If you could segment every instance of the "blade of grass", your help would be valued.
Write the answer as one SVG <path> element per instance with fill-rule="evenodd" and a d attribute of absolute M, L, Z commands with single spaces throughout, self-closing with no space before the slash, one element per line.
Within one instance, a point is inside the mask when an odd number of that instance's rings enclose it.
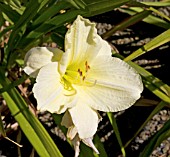
<path fill-rule="evenodd" d="M 124 59 L 124 61 L 129 61 L 134 59 L 146 53 L 147 52 L 148 52 L 166 43 L 170 41 L 170 29 L 167 30 L 163 32 L 163 33 L 159 35 L 149 42 L 140 48 Z"/>
<path fill-rule="evenodd" d="M 120 23 L 115 26 L 110 30 L 103 34 L 102 37 L 103 39 L 107 39 L 114 33 L 118 30 L 122 30 L 140 21 L 145 18 L 150 14 L 151 14 L 151 11 L 145 10 L 132 16 L 131 17 L 124 20 L 122 20 L 124 21 Z"/>
<path fill-rule="evenodd" d="M 134 139 L 146 125 L 147 124 L 149 120 L 151 120 L 152 117 L 157 113 L 164 107 L 169 104 L 167 103 L 166 103 L 162 101 L 154 108 L 154 109 L 145 121 L 140 127 L 134 135 L 124 146 L 125 149 Z"/>
<path fill-rule="evenodd" d="M 60 13 L 58 12 L 62 9 L 66 9 L 70 6 L 66 3 L 64 2 L 57 2 L 59 3 L 55 4 L 48 8 L 40 15 L 33 21 L 32 26 L 32 27 L 36 27 L 35 26 L 40 24 L 45 22 L 44 21 L 44 20 L 48 20 L 52 17 L 58 13 Z"/>
<path fill-rule="evenodd" d="M 165 29 L 169 29 L 169 23 L 162 19 L 153 15 L 149 15 L 149 16 L 143 19 L 143 21 L 147 23 L 152 24 Z M 133 7 L 129 8 L 120 8 L 121 11 L 127 13 L 131 15 L 133 15 L 139 12 L 143 11 L 143 9 L 138 7 Z"/>
<path fill-rule="evenodd" d="M 86 10 L 88 11 L 81 15 L 87 16 L 90 17 L 88 16 L 93 16 L 103 13 L 113 10 L 113 9 L 123 5 L 132 0 L 118 0 L 120 1 L 114 0 L 102 0 L 94 1 L 96 2 L 90 0 L 90 4 L 89 2 L 87 6 L 88 9 Z"/>
<path fill-rule="evenodd" d="M 142 79 L 145 86 L 147 88 L 154 94 L 162 100 L 168 103 L 170 103 L 170 97 L 165 94 L 161 91 L 158 89 L 160 88 L 158 88 L 152 83 L 145 78 Z"/>
<path fill-rule="evenodd" d="M 116 136 L 121 149 L 121 151 L 124 157 L 126 156 L 126 153 L 123 145 L 122 142 L 118 128 L 115 117 L 114 117 L 113 113 L 108 112 L 107 115 L 112 126 Z"/>
<path fill-rule="evenodd" d="M 10 5 L 0 3 L 0 7 L 1 11 L 2 12 L 14 23 L 19 19 L 20 15 L 19 13 L 18 13 L 9 6 Z M 7 21 L 9 20 L 7 19 L 6 19 Z"/>
<path fill-rule="evenodd" d="M 23 38 L 18 46 L 19 48 L 27 50 L 34 46 L 34 42 L 43 35 L 65 24 L 66 23 L 73 21 L 76 17 L 77 15 L 88 16 L 92 16 L 98 14 L 100 14 L 104 12 L 112 10 L 115 8 L 128 2 L 130 0 L 121 0 L 117 1 L 111 0 L 113 1 L 108 0 L 102 1 L 104 0 L 100 0 L 95 3 L 94 2 L 88 3 L 87 8 L 89 9 L 85 10 L 83 10 L 77 9 L 79 10 L 73 9 L 69 10 L 65 13 L 58 15 L 49 20 L 46 21 L 40 26 L 34 30 L 32 31 Z"/>
<path fill-rule="evenodd" d="M 28 77 L 28 76 L 24 74 L 23 76 L 22 74 L 22 77 L 15 81 L 14 81 L 6 86 L 2 88 L 0 88 L 0 94 L 9 90 L 10 89 L 15 87 L 19 85 L 25 81 Z"/>
<path fill-rule="evenodd" d="M 170 21 L 170 18 L 158 10 L 152 7 L 151 7 L 148 9 L 154 12 L 161 17 L 165 18 L 166 20 Z"/>
<path fill-rule="evenodd" d="M 80 9 L 85 9 L 86 7 L 86 3 L 82 0 L 65 0 L 68 2 L 72 4 L 75 8 Z"/>
<path fill-rule="evenodd" d="M 157 1 L 153 2 L 148 2 L 150 1 L 146 2 L 139 2 L 141 3 L 149 6 L 162 7 L 166 7 L 170 6 L 170 1 L 164 1 L 160 2 L 162 1 L 156 2 Z"/>
<path fill-rule="evenodd" d="M 14 28 L 11 34 L 9 39 L 8 44 L 6 51 L 8 60 L 9 60 L 9 58 L 11 51 L 12 51 L 17 47 L 17 43 L 21 40 L 19 40 L 21 37 L 23 33 L 26 28 L 26 24 L 37 14 L 38 10 L 39 9 L 40 9 L 42 2 L 45 5 L 46 4 L 48 0 L 40 0 L 36 1 L 32 0 L 28 2 L 27 6 L 22 15 L 18 18 L 16 23 L 15 24 Z M 9 63 L 8 61 L 7 63 Z"/>

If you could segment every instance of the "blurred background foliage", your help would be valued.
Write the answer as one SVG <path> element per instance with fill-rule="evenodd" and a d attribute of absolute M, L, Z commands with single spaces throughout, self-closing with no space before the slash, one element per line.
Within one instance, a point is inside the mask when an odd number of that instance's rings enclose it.
<path fill-rule="evenodd" d="M 153 70 L 147 66 L 143 67 L 143 58 L 150 56 L 157 56 L 156 52 L 165 48 L 169 50 L 170 32 L 170 16 L 161 10 L 170 7 L 170 1 L 166 0 L 145 2 L 132 0 L 39 0 L 0 0 L 0 118 L 0 137 L 1 141 L 0 154 L 1 148 L 6 141 L 10 141 L 9 148 L 12 145 L 14 153 L 12 156 L 35 156 L 50 157 L 73 156 L 74 152 L 71 143 L 65 138 L 66 128 L 60 125 L 62 115 L 49 115 L 49 113 L 37 113 L 36 108 L 36 103 L 32 95 L 31 89 L 35 80 L 26 76 L 22 70 L 24 62 L 23 59 L 27 51 L 33 47 L 38 46 L 47 46 L 58 47 L 63 49 L 64 45 L 64 36 L 70 24 L 73 22 L 77 15 L 81 15 L 97 23 L 98 32 L 103 38 L 109 42 L 113 49 L 113 56 L 121 58 L 137 70 L 142 77 L 145 89 L 141 98 L 134 106 L 142 106 L 144 112 L 142 113 L 143 117 L 138 119 L 134 119 L 132 123 L 136 124 L 140 121 L 139 125 L 134 129 L 122 131 L 121 127 L 124 126 L 127 120 L 123 115 L 124 113 L 100 113 L 105 117 L 94 140 L 96 146 L 101 153 L 98 155 L 94 154 L 92 150 L 83 144 L 81 144 L 81 157 L 95 157 L 99 156 L 103 157 L 116 156 L 131 156 L 133 152 L 131 149 L 131 145 L 151 119 L 160 111 L 165 108 L 169 108 L 170 100 L 170 90 L 168 77 L 169 71 L 167 63 L 163 65 L 166 70 L 162 75 L 155 75 Z M 154 149 L 170 136 L 170 120 L 167 120 L 161 129 L 147 139 L 137 152 L 136 156 L 147 157 L 152 153 Z M 123 40 L 120 41 L 115 38 L 122 36 L 121 31 L 128 30 L 134 27 L 138 33 L 144 25 L 146 31 L 152 31 L 154 32 L 148 41 L 144 41 L 136 46 L 128 46 L 129 41 L 125 41 L 126 48 L 120 44 Z M 107 133 L 100 128 L 107 123 L 112 127 L 110 132 L 114 135 L 116 140 L 111 140 L 108 142 L 102 142 L 102 136 Z M 103 20 L 110 22 L 109 28 L 106 28 L 103 32 L 99 22 Z M 49 121 L 53 121 L 53 125 L 57 126 L 57 135 L 52 134 L 50 130 Z M 138 114 L 140 111 L 136 108 L 132 111 L 124 111 L 129 115 Z M 113 147 L 114 153 L 107 150 Z M 145 36 L 146 32 L 144 30 L 141 35 Z M 169 58 L 164 58 L 168 62 Z M 11 155 L 6 153 L 6 157 Z M 10 149 L 6 148 L 8 153 Z M 130 34 L 132 37 L 134 34 Z"/>

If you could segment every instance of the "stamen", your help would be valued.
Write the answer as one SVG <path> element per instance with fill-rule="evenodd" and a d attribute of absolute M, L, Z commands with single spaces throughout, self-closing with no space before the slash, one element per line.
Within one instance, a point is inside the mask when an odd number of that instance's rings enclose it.
<path fill-rule="evenodd" d="M 72 96 L 76 94 L 78 92 L 74 89 L 69 91 L 67 90 L 65 90 L 64 95 L 67 96 Z M 71 92 L 72 90 L 72 94 Z M 67 92 L 68 92 L 68 93 L 67 94 Z"/>
<path fill-rule="evenodd" d="M 98 80 L 94 80 L 93 84 L 84 84 L 86 83 L 82 84 L 88 87 L 92 87 L 96 85 L 97 81 Z"/>
<path fill-rule="evenodd" d="M 71 83 L 66 80 L 67 79 L 61 78 L 61 81 L 60 81 L 64 88 L 64 95 L 67 96 L 72 96 L 76 94 L 78 92 L 72 87 Z"/>

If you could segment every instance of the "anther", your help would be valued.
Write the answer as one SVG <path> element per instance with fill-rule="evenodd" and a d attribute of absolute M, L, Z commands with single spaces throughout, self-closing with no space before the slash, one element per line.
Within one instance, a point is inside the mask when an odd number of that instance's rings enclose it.
<path fill-rule="evenodd" d="M 78 71 L 78 72 L 80 76 L 82 76 L 82 72 L 79 68 Z"/>
<path fill-rule="evenodd" d="M 83 78 L 83 82 L 85 80 L 85 76 L 83 76 L 82 80 Z"/>
<path fill-rule="evenodd" d="M 88 71 L 90 68 L 90 67 L 87 62 L 86 60 L 85 65 L 85 69 L 87 73 Z"/>

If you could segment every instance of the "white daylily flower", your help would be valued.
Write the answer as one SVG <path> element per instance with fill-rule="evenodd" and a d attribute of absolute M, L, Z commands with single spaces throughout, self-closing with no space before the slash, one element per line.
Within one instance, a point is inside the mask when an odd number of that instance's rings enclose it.
<path fill-rule="evenodd" d="M 65 52 L 56 59 L 51 59 L 55 54 L 49 55 L 48 49 L 44 50 L 35 48 L 29 51 L 26 60 L 26 66 L 25 70 L 29 75 L 35 72 L 39 72 L 36 79 L 37 83 L 34 85 L 33 92 L 38 104 L 37 108 L 40 110 L 47 110 L 51 112 L 55 112 L 59 114 L 68 111 L 69 115 L 64 116 L 63 119 L 62 124 L 68 127 L 68 137 L 73 140 L 77 157 L 79 153 L 79 144 L 81 140 L 95 151 L 98 152 L 92 142 L 92 136 L 96 133 L 98 124 L 100 120 L 100 117 L 97 111 L 112 112 L 120 111 L 126 109 L 134 104 L 136 100 L 140 98 L 140 95 L 143 89 L 141 78 L 138 73 L 125 62 L 117 58 L 111 57 L 111 49 L 108 43 L 101 38 L 97 33 L 94 22 L 93 24 L 88 20 L 78 16 L 71 27 L 66 34 L 65 39 Z M 36 59 L 41 54 L 43 59 Z M 47 61 L 44 56 L 48 54 Z"/>

